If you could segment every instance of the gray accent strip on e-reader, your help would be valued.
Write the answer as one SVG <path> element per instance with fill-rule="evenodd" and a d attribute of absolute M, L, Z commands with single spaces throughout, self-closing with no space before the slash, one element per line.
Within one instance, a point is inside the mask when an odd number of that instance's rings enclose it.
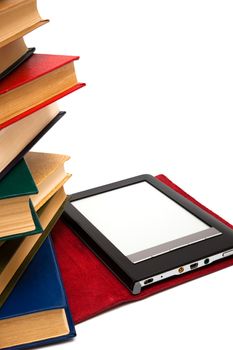
<path fill-rule="evenodd" d="M 205 230 L 197 232 L 193 234 L 161 244 L 129 255 L 127 257 L 131 262 L 136 263 L 168 252 L 173 250 L 193 244 L 197 242 L 211 238 L 223 234 L 214 228 L 210 228 Z"/>

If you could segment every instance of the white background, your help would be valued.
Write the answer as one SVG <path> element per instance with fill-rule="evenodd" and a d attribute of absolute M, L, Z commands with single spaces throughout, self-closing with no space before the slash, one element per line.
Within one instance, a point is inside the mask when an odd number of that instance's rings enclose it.
<path fill-rule="evenodd" d="M 45 1 L 39 0 L 39 7 L 42 17 L 51 19 L 50 23 L 28 35 L 26 39 L 28 46 L 36 46 L 39 53 L 46 53 L 80 55 L 82 59 L 76 64 L 79 80 L 88 83 L 86 87 L 60 101 L 60 108 L 67 111 L 67 116 L 36 146 L 36 150 L 69 154 L 72 158 L 68 168 L 74 175 L 67 187 L 69 193 L 89 188 L 143 173 L 157 174 L 164 173 L 189 193 L 229 221 L 233 223 L 233 169 L 232 164 L 233 68 L 233 1 L 183 0 L 159 1 L 120 0 L 116 1 L 94 0 Z M 60 349 L 136 349 L 147 348 L 170 349 L 215 349 L 232 347 L 233 267 L 186 284 L 136 303 L 124 306 L 94 318 L 77 326 L 77 337 L 74 342 L 60 345 Z"/>

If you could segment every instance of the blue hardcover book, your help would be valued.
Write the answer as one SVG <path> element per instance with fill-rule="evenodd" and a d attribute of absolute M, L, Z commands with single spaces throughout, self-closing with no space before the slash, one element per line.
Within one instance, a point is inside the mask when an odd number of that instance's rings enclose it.
<path fill-rule="evenodd" d="M 69 339 L 76 335 L 74 326 L 67 302 L 56 259 L 54 253 L 50 238 L 47 238 L 45 242 L 35 256 L 33 260 L 2 308 L 0 310 L 0 349 L 24 349 L 36 346 L 49 344 Z"/>

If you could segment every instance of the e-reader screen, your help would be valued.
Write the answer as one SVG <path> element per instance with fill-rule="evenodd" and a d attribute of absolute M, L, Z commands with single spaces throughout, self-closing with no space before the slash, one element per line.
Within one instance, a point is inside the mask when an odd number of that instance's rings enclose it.
<path fill-rule="evenodd" d="M 159 255 L 163 254 L 167 252 L 214 236 L 220 234 L 218 231 L 212 228 L 166 195 L 158 190 L 146 181 L 143 181 L 138 183 L 101 193 L 72 202 L 72 205 L 83 215 L 118 249 L 134 263 Z"/>

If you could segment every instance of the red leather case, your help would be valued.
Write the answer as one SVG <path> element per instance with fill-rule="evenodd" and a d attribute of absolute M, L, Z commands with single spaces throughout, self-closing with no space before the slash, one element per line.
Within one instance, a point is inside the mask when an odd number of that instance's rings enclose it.
<path fill-rule="evenodd" d="M 23 85 L 40 77 L 69 63 L 79 59 L 79 56 L 65 56 L 57 55 L 39 54 L 35 54 L 11 74 L 0 82 L 0 95 L 4 94 Z M 84 86 L 84 83 L 78 83 L 71 88 L 66 90 L 59 94 L 34 107 L 29 109 L 6 122 L 0 124 L 0 130 L 6 127 L 23 118 L 55 101 L 72 92 Z"/>
<path fill-rule="evenodd" d="M 191 272 L 162 281 L 145 289 L 138 295 L 132 295 L 129 291 L 92 252 L 73 234 L 71 230 L 61 219 L 55 227 L 52 235 L 57 256 L 72 315 L 75 323 L 81 322 L 100 313 L 124 303 L 139 300 L 167 289 L 227 267 L 233 265 L 233 257 L 228 258 Z M 202 205 L 163 175 L 158 175 L 158 179 L 223 222 L 232 228 L 233 226 L 228 223 L 220 217 Z"/>

